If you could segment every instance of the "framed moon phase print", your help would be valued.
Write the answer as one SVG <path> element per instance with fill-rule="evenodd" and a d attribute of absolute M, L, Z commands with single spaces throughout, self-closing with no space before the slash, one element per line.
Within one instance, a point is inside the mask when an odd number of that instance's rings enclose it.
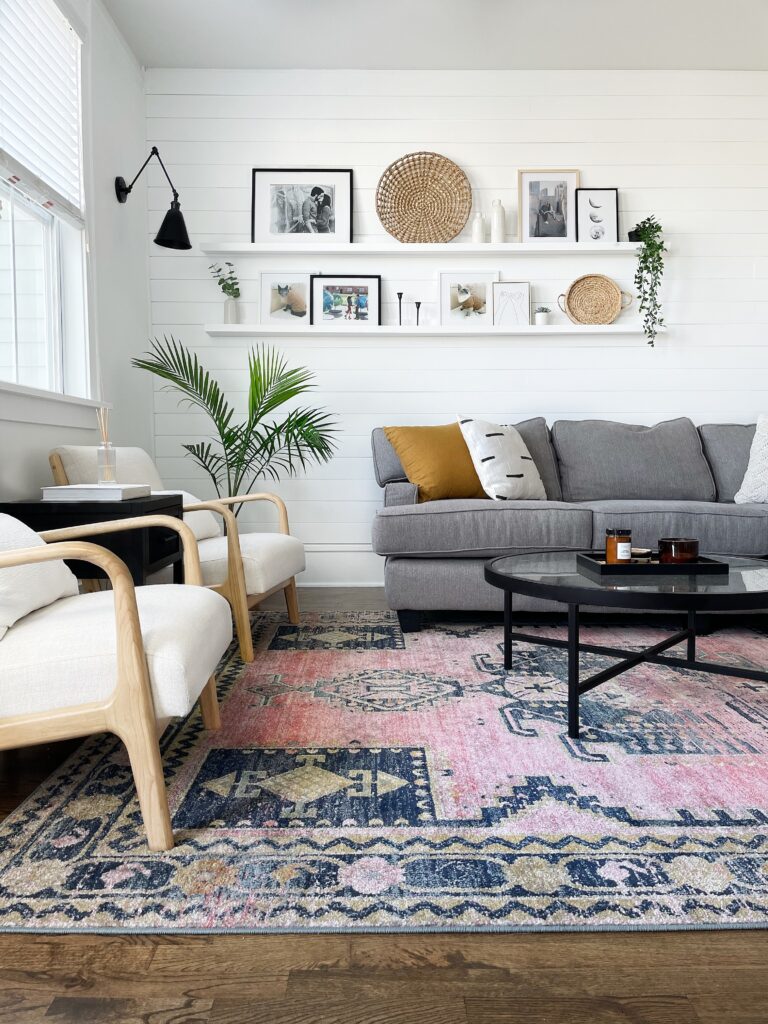
<path fill-rule="evenodd" d="M 581 243 L 594 243 L 619 242 L 618 195 L 618 188 L 577 188 L 576 193 L 576 213 L 577 241 Z"/>

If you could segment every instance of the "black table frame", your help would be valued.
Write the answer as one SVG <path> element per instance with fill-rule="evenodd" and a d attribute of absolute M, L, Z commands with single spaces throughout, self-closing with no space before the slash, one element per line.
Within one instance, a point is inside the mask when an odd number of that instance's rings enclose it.
<path fill-rule="evenodd" d="M 644 662 L 663 664 L 680 669 L 690 669 L 722 675 L 768 682 L 768 672 L 700 661 L 696 659 L 697 611 L 748 611 L 768 607 L 768 591 L 721 595 L 713 594 L 662 594 L 607 590 L 598 592 L 573 585 L 569 586 L 522 579 L 493 570 L 493 561 L 485 565 L 485 581 L 504 590 L 504 667 L 507 672 L 512 668 L 512 641 L 568 649 L 568 736 L 577 740 L 580 734 L 579 703 L 581 696 L 618 675 Z M 579 616 L 580 604 L 617 607 L 624 610 L 642 608 L 661 612 L 684 611 L 687 616 L 687 627 L 658 643 L 639 652 L 602 645 L 579 643 Z M 514 631 L 512 627 L 512 593 L 517 593 L 567 604 L 568 640 L 545 637 Z M 580 679 L 579 656 L 581 652 L 620 658 L 619 662 L 585 679 Z M 686 643 L 686 657 L 664 655 L 665 650 Z"/>

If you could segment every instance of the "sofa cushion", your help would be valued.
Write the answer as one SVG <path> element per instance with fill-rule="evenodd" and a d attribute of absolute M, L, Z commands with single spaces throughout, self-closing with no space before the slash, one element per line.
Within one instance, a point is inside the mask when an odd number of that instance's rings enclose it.
<path fill-rule="evenodd" d="M 520 434 L 532 457 L 542 479 L 548 500 L 560 501 L 562 497 L 557 461 L 549 429 L 544 417 L 537 417 L 513 424 Z M 382 428 L 376 428 L 372 433 L 372 445 L 374 472 L 378 485 L 384 487 L 387 483 L 407 480 L 406 474 L 395 451 Z"/>
<path fill-rule="evenodd" d="M 699 426 L 699 432 L 702 438 L 705 454 L 713 474 L 717 490 L 717 501 L 722 502 L 732 502 L 743 481 L 749 461 L 750 449 L 755 433 L 755 424 L 707 424 Z"/>
<path fill-rule="evenodd" d="M 605 544 L 605 530 L 611 528 L 628 528 L 632 530 L 632 541 L 635 546 L 656 547 L 659 538 L 681 536 L 699 538 L 702 553 L 760 556 L 768 554 L 768 505 L 734 505 L 711 502 L 663 501 L 627 501 L 613 500 L 587 503 L 593 514 L 593 546 L 598 549 Z"/>
<path fill-rule="evenodd" d="M 457 498 L 484 498 L 485 494 L 458 423 L 440 425 L 385 427 L 385 433 L 394 448 L 410 482 L 417 486 L 420 501 L 428 501 Z"/>
<path fill-rule="evenodd" d="M 461 418 L 459 425 L 483 489 L 494 500 L 546 499 L 545 489 L 532 457 L 520 434 L 514 426 L 496 424 L 485 420 L 470 418 Z"/>
<path fill-rule="evenodd" d="M 572 502 L 623 499 L 714 501 L 716 497 L 715 482 L 703 451 L 701 438 L 691 420 L 682 417 L 650 426 L 598 420 L 558 421 L 552 427 L 552 435 L 559 462 L 563 499 Z"/>
<path fill-rule="evenodd" d="M 454 499 L 415 505 L 386 508 L 378 512 L 373 522 L 373 548 L 378 554 L 391 555 L 462 557 L 490 557 L 494 555 L 536 549 L 577 549 L 590 547 L 592 542 L 592 514 L 590 509 L 557 502 L 534 500 L 495 502 L 479 499 Z"/>

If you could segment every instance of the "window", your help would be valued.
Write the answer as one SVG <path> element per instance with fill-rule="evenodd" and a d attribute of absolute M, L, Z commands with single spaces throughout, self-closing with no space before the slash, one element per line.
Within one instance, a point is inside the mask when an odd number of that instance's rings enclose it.
<path fill-rule="evenodd" d="M 88 398 L 89 388 L 85 259 L 85 227 L 82 172 L 80 39 L 52 0 L 0 0 L 0 381 Z"/>

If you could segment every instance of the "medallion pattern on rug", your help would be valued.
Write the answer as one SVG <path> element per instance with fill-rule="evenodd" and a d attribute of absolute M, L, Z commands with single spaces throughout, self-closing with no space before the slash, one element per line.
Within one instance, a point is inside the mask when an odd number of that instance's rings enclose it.
<path fill-rule="evenodd" d="M 450 623 L 403 637 L 393 614 L 362 612 L 309 615 L 296 627 L 275 612 L 254 615 L 255 662 L 243 667 L 233 643 L 219 671 L 222 730 L 207 734 L 196 713 L 165 732 L 163 752 L 177 846 L 167 854 L 148 853 L 124 748 L 114 737 L 93 737 L 0 827 L 0 927 L 11 930 L 295 930 L 711 928 L 768 926 L 768 684 L 642 664 L 582 699 L 582 738 L 567 738 L 565 704 L 566 652 L 516 643 L 512 672 L 503 671 L 499 625 Z M 742 629 L 700 638 L 700 654 L 707 659 L 763 668 L 768 654 L 768 638 Z M 650 645 L 664 635 L 657 629 L 584 628 L 584 642 L 625 647 Z M 584 654 L 582 672 L 599 671 L 610 659 Z"/>

